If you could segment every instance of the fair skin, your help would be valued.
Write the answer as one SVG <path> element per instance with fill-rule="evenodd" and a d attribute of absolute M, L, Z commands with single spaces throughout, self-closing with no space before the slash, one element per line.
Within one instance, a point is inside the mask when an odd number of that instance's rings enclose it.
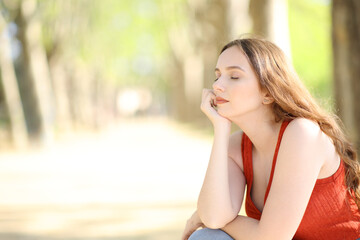
<path fill-rule="evenodd" d="M 278 155 L 271 188 L 265 206 L 263 200 L 269 180 L 273 156 L 281 123 L 276 123 L 269 104 L 274 100 L 265 91 L 261 91 L 257 77 L 246 57 L 238 47 L 234 46 L 225 50 L 219 57 L 215 73 L 217 79 L 213 85 L 213 90 L 204 89 L 202 99 L 201 109 L 212 122 L 214 129 L 214 140 L 207 171 L 199 197 L 197 209 L 187 223 L 181 239 L 187 239 L 197 228 L 205 226 L 216 229 L 220 228 L 236 239 L 289 240 L 293 237 L 300 223 L 317 179 L 328 177 L 335 173 L 339 166 L 340 160 L 331 141 L 320 129 L 318 125 L 307 119 L 297 118 L 290 123 L 284 133 Z M 238 215 L 243 201 L 245 186 L 245 180 L 240 146 L 242 134 L 241 130 L 230 135 L 231 123 L 235 124 L 247 134 L 253 144 L 253 166 L 254 176 L 251 197 L 256 207 L 263 213 L 260 221 L 247 217 Z M 217 110 L 212 106 L 211 101 L 217 102 Z"/>

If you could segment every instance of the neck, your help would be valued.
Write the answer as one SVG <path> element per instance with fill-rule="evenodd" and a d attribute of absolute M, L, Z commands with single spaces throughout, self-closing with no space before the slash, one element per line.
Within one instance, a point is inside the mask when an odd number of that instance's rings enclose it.
<path fill-rule="evenodd" d="M 250 139 L 254 146 L 254 150 L 256 151 L 260 158 L 266 158 L 272 155 L 277 143 L 278 136 L 282 122 L 275 122 L 273 113 L 268 112 L 263 115 L 254 114 L 252 117 L 251 115 L 240 117 L 235 119 L 231 119 L 233 123 L 235 123 Z"/>

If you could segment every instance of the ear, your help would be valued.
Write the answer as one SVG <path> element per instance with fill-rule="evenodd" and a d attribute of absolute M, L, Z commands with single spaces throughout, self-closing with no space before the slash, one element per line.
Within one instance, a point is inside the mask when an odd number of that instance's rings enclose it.
<path fill-rule="evenodd" d="M 274 102 L 274 98 L 268 93 L 265 93 L 263 97 L 263 102 L 261 102 L 265 105 L 266 104 L 270 104 Z"/>

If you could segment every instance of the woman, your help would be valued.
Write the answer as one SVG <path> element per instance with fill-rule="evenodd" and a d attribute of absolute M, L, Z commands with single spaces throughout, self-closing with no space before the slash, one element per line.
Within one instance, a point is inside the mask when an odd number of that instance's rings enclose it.
<path fill-rule="evenodd" d="M 301 240 L 354 240 L 360 238 L 360 193 L 359 189 L 360 173 L 355 151 L 340 129 L 338 118 L 324 112 L 316 103 L 304 86 L 280 49 L 269 41 L 253 38 L 233 40 L 223 48 L 219 57 L 215 71 L 216 77 L 212 90 L 203 89 L 201 109 L 212 122 L 214 129 L 214 140 L 208 167 L 198 201 L 197 210 L 187 222 L 182 239 L 199 240 L 252 239 Z M 246 217 L 238 215 L 245 194 L 245 186 L 247 186 L 245 201 Z M 231 123 L 235 123 L 241 130 L 230 135 Z M 196 231 L 200 227 L 206 227 Z"/>

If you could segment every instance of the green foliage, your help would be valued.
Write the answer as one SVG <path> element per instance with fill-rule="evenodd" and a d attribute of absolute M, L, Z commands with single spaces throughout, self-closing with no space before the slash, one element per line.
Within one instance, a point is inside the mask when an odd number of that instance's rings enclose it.
<path fill-rule="evenodd" d="M 332 97 L 333 86 L 332 75 L 332 57 L 331 34 L 331 7 L 329 1 L 321 0 L 289 0 L 289 20 L 290 32 L 293 60 L 294 65 L 301 78 L 313 94 L 328 110 L 332 109 L 333 102 Z"/>
<path fill-rule="evenodd" d="M 59 38 L 57 24 L 66 29 L 66 35 L 60 38 L 63 54 L 73 56 L 74 60 L 95 69 L 105 79 L 119 86 L 142 86 L 153 88 L 161 83 L 163 79 L 159 77 L 161 72 L 161 63 L 164 59 L 167 44 L 166 39 L 165 20 L 162 14 L 160 0 L 108 0 L 104 1 L 90 0 L 76 0 L 48 1 L 40 0 L 43 6 L 43 22 L 45 26 L 44 41 L 49 52 Z"/>
<path fill-rule="evenodd" d="M 91 30 L 89 36 L 82 47 L 82 55 L 84 59 L 94 61 L 106 71 L 108 78 L 113 79 L 120 85 L 139 85 L 151 87 L 157 84 L 158 76 L 160 71 L 159 62 L 165 51 L 165 33 L 160 13 L 159 1 L 153 0 L 138 0 L 128 1 L 108 0 L 106 1 L 93 1 L 96 10 L 91 19 Z"/>
<path fill-rule="evenodd" d="M 143 86 L 162 91 L 166 91 L 166 80 L 162 77 L 169 50 L 168 35 L 172 28 L 186 24 L 187 19 L 184 11 L 186 5 L 183 0 L 107 0 L 103 1 L 91 0 L 66 0 L 58 1 L 38 0 L 40 6 L 39 10 L 42 14 L 42 22 L 44 26 L 44 43 L 49 52 L 60 45 L 64 55 L 71 56 L 75 64 L 81 63 L 96 70 L 103 78 L 119 86 Z M 332 67 L 330 3 L 325 0 L 289 0 L 289 22 L 293 61 L 294 65 L 300 76 L 313 94 L 321 101 L 330 101 L 332 94 Z M 327 103 L 327 109 L 332 108 Z"/>

